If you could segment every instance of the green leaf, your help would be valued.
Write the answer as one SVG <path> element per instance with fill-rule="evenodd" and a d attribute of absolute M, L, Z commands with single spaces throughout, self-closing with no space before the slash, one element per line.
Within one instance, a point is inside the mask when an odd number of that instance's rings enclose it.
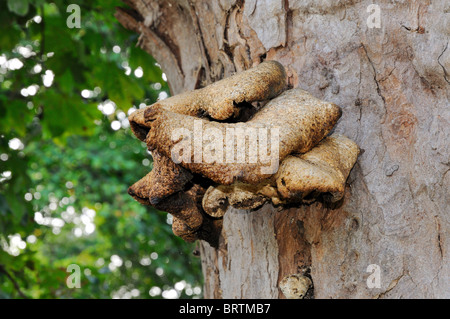
<path fill-rule="evenodd" d="M 60 78 L 59 76 L 59 80 L 58 82 L 63 92 L 67 94 L 72 94 L 74 89 L 74 80 L 72 74 L 72 72 L 70 72 L 70 69 L 66 69 L 66 70 Z"/>
<path fill-rule="evenodd" d="M 28 109 L 24 100 L 11 100 L 0 105 L 0 113 L 5 113 L 5 116 L 0 116 L 0 130 L 4 132 L 15 130 L 20 136 L 24 136 L 26 132 L 26 126 L 31 120 L 33 116 L 32 112 Z"/>
<path fill-rule="evenodd" d="M 10 11 L 20 16 L 24 16 L 28 13 L 29 5 L 28 0 L 8 0 L 7 4 L 8 6 L 9 11 Z"/>
<path fill-rule="evenodd" d="M 130 50 L 129 62 L 131 69 L 135 69 L 140 66 L 144 69 L 144 74 L 143 79 L 148 83 L 162 82 L 161 78 L 162 76 L 162 70 L 155 65 L 156 61 L 155 59 L 142 49 L 138 47 L 131 47 Z"/>
<path fill-rule="evenodd" d="M 15 27 L 10 25 L 5 25 L 9 22 L 2 19 L 5 16 L 1 15 L 0 17 L 3 21 L 2 22 L 2 29 L 0 39 L 0 47 L 2 51 L 11 50 L 15 47 L 20 39 L 21 33 L 21 31 L 16 29 Z"/>
<path fill-rule="evenodd" d="M 40 7 L 38 6 L 44 5 L 45 1 L 46 0 L 32 0 L 31 3 L 36 7 Z"/>

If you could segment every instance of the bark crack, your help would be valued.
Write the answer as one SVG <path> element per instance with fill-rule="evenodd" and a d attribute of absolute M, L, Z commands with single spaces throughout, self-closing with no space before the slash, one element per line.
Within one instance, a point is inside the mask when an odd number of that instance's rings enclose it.
<path fill-rule="evenodd" d="M 232 13 L 236 5 L 235 5 L 230 8 L 230 9 L 226 11 L 225 16 L 226 14 L 225 25 L 223 32 L 223 40 L 224 38 L 223 45 L 223 52 L 229 57 L 230 61 L 233 61 L 233 58 L 232 49 L 229 44 L 228 31 L 230 27 L 230 21 Z"/>
<path fill-rule="evenodd" d="M 437 60 L 439 65 L 442 67 L 444 74 L 444 78 L 446 82 L 450 84 L 450 82 L 448 78 L 448 74 L 449 75 L 446 69 L 442 63 L 440 61 L 441 58 L 446 50 L 447 50 L 448 46 L 448 41 L 444 49 L 440 55 L 439 56 Z"/>
<path fill-rule="evenodd" d="M 386 105 L 386 100 L 384 96 L 381 92 L 379 82 L 377 79 L 377 72 L 374 65 L 373 61 L 371 60 L 369 56 L 366 48 L 364 44 L 361 44 L 369 63 L 370 64 L 374 74 L 373 77 L 374 80 L 376 85 L 377 94 L 379 95 L 383 102 L 384 106 Z"/>
<path fill-rule="evenodd" d="M 190 12 L 191 18 L 192 18 L 195 31 L 199 44 L 204 55 L 204 62 L 208 65 L 204 66 L 200 66 L 198 70 L 195 88 L 202 87 L 201 82 L 202 70 L 208 73 L 210 73 L 206 70 L 209 70 L 211 66 L 211 59 L 209 55 L 208 50 L 206 50 L 204 38 L 199 21 L 198 17 L 196 13 L 194 4 L 189 0 L 188 1 Z M 208 79 L 204 79 L 208 82 L 211 80 L 209 74 L 203 74 Z"/>
<path fill-rule="evenodd" d="M 288 45 L 289 43 L 289 31 L 288 33 L 289 27 L 289 21 L 292 21 L 292 12 L 290 9 L 289 4 L 289 0 L 284 0 L 284 8 L 286 13 L 285 32 L 285 41 L 284 46 Z"/>
<path fill-rule="evenodd" d="M 384 297 L 384 296 L 395 288 L 399 282 L 407 273 L 406 273 L 404 269 L 402 273 L 399 277 L 396 278 L 392 281 L 391 282 L 385 291 L 375 296 L 375 299 L 380 299 Z"/>
<path fill-rule="evenodd" d="M 440 254 L 441 260 L 443 260 L 443 256 L 442 239 L 443 241 L 441 234 L 441 226 L 440 224 L 437 216 L 433 216 L 435 217 L 436 224 L 437 236 L 437 241 L 438 247 Z"/>

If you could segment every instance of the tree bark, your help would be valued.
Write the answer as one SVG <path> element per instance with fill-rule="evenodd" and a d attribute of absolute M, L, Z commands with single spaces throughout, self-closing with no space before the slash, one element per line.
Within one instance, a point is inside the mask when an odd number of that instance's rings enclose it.
<path fill-rule="evenodd" d="M 449 298 L 449 192 L 450 186 L 448 138 L 449 134 L 450 50 L 449 46 L 450 6 L 446 0 L 426 1 L 400 1 L 378 0 L 373 8 L 373 1 L 344 0 L 340 1 L 248 0 L 124 0 L 128 7 L 118 9 L 116 17 L 126 27 L 140 34 L 138 45 L 156 58 L 167 76 L 172 94 L 201 87 L 267 60 L 278 60 L 287 69 L 289 86 L 305 89 L 317 97 L 342 106 L 343 114 L 334 131 L 355 140 L 363 151 L 349 177 L 344 203 L 338 208 L 324 207 L 320 202 L 307 206 L 277 208 L 268 204 L 256 211 L 229 209 L 225 215 L 219 249 L 211 248 L 207 243 L 201 242 L 202 267 L 205 279 L 204 298 L 284 298 L 278 286 L 284 276 L 305 272 L 314 282 L 306 297 L 316 298 Z M 368 265 L 377 265 L 380 270 L 380 287 L 374 287 L 367 282 L 374 274 Z"/>

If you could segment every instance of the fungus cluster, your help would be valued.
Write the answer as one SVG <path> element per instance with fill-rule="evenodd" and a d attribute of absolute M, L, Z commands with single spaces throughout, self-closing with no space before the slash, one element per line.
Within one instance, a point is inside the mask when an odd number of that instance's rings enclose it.
<path fill-rule="evenodd" d="M 186 92 L 155 103 L 132 113 L 129 118 L 131 129 L 140 140 L 145 142 L 153 157 L 153 170 L 129 188 L 129 194 L 142 204 L 150 205 L 173 215 L 173 233 L 189 242 L 202 239 L 216 247 L 222 224 L 222 218 L 229 206 L 244 209 L 256 209 L 269 200 L 276 205 L 295 203 L 310 203 L 318 199 L 332 203 L 341 200 L 344 193 L 346 179 L 358 156 L 359 148 L 353 141 L 341 135 L 329 134 L 342 113 L 339 106 L 318 99 L 302 89 L 285 90 L 286 74 L 282 65 L 275 61 L 266 61 L 253 68 L 194 91 Z"/>

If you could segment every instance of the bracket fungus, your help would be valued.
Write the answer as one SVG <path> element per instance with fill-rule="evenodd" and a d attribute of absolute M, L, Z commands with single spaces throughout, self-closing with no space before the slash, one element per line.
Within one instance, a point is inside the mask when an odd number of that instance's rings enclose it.
<path fill-rule="evenodd" d="M 274 205 L 293 203 L 311 203 L 321 196 L 324 201 L 334 203 L 342 199 L 345 189 L 345 183 L 359 153 L 359 148 L 353 141 L 341 135 L 334 134 L 325 138 L 315 147 L 307 153 L 288 155 L 281 163 L 278 172 L 271 177 L 257 184 L 252 184 L 236 182 L 231 185 L 221 185 L 211 186 L 206 192 L 203 198 L 203 208 L 208 215 L 215 217 L 222 217 L 229 205 L 241 209 L 256 209 L 270 199 Z"/>
<path fill-rule="evenodd" d="M 332 103 L 323 101 L 300 89 L 284 90 L 286 85 L 286 72 L 280 63 L 268 60 L 255 67 L 200 89 L 183 93 L 155 103 L 131 114 L 129 118 L 131 129 L 138 138 L 146 143 L 153 156 L 154 169 L 128 189 L 129 194 L 139 202 L 174 215 L 172 227 L 174 234 L 189 242 L 202 238 L 217 247 L 223 217 L 229 205 L 244 209 L 254 209 L 269 201 L 276 205 L 295 203 L 309 203 L 318 199 L 330 202 L 337 202 L 343 197 L 346 179 L 359 154 L 359 147 L 348 138 L 335 134 L 328 136 L 342 114 L 340 107 Z M 242 111 L 251 108 L 254 114 L 248 119 Z M 255 107 L 252 102 L 267 102 L 261 109 Z"/>
<path fill-rule="evenodd" d="M 279 283 L 279 287 L 282 292 L 287 299 L 303 299 L 308 291 L 312 285 L 311 279 L 306 276 L 299 274 L 292 274 L 294 275 L 289 275 L 283 278 Z"/>
<path fill-rule="evenodd" d="M 148 115 L 144 115 L 153 109 L 159 107 L 178 114 L 194 116 L 208 116 L 215 120 L 225 120 L 238 116 L 240 112 L 240 103 L 248 103 L 268 100 L 278 95 L 284 90 L 286 81 L 286 73 L 283 66 L 279 62 L 273 61 L 266 61 L 253 68 L 216 82 L 203 88 L 179 94 L 166 99 L 161 100 L 155 103 L 150 107 L 140 109 L 130 115 L 129 120 L 133 132 L 140 140 L 144 141 L 148 132 L 148 128 L 145 122 Z"/>
<path fill-rule="evenodd" d="M 145 121 L 149 131 L 146 138 L 146 142 L 150 151 L 156 150 L 168 157 L 176 158 L 180 165 L 193 172 L 201 174 L 217 183 L 224 184 L 230 184 L 236 180 L 251 183 L 257 183 L 275 173 L 280 162 L 288 155 L 294 152 L 304 153 L 308 151 L 329 133 L 341 115 L 341 109 L 334 104 L 322 101 L 301 89 L 290 89 L 270 101 L 246 123 L 223 123 L 172 112 L 158 106 L 153 106 L 145 111 Z M 203 140 L 208 141 L 215 154 L 210 156 L 203 144 Z M 270 133 L 271 140 L 267 139 Z M 227 159 L 223 158 L 230 154 Z M 249 139 L 248 144 L 245 137 Z"/>

